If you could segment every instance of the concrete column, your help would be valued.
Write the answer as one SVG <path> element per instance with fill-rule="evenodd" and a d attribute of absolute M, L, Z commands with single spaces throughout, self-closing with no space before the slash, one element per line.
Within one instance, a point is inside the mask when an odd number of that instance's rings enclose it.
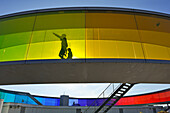
<path fill-rule="evenodd" d="M 3 105 L 4 100 L 2 99 L 0 99 L 0 113 L 1 113 Z"/>

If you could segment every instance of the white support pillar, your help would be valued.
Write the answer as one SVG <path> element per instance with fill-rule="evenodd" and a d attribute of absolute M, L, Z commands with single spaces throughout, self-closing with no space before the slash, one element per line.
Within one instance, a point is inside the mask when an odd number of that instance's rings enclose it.
<path fill-rule="evenodd" d="M 1 113 L 3 105 L 4 100 L 2 99 L 0 99 L 0 113 Z"/>

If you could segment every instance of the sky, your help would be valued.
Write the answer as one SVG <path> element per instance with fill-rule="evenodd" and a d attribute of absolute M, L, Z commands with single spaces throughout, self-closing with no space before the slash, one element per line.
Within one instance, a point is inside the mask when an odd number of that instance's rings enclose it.
<path fill-rule="evenodd" d="M 128 8 L 141 9 L 145 10 L 154 11 L 170 14 L 170 0 L 0 0 L 0 15 L 2 15 L 19 12 L 24 11 L 39 9 L 51 8 L 68 7 L 115 7 Z M 0 85 L 0 88 L 11 90 L 26 92 L 36 95 L 49 96 L 58 97 L 63 94 L 68 95 L 71 97 L 96 97 L 110 84 L 108 83 L 101 83 L 99 84 L 93 83 L 89 84 L 43 84 L 15 85 Z M 125 95 L 132 95 L 146 93 L 160 90 L 170 88 L 170 84 L 137 84 Z M 112 87 L 111 89 L 107 91 L 112 91 Z M 117 84 L 114 84 L 115 88 Z"/>
<path fill-rule="evenodd" d="M 130 8 L 141 9 L 153 11 L 161 12 L 170 14 L 170 0 L 0 0 L 0 15 L 4 15 L 6 14 L 18 12 L 30 10 L 40 9 L 49 8 L 68 7 L 93 7 L 91 6 L 98 7 L 113 7 Z"/>

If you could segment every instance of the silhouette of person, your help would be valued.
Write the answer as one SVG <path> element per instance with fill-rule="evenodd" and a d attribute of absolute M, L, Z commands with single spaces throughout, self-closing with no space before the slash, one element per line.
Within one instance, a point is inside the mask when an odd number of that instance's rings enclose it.
<path fill-rule="evenodd" d="M 68 48 L 68 58 L 66 59 L 72 59 L 73 55 L 71 49 L 72 48 Z"/>
<path fill-rule="evenodd" d="M 77 103 L 77 105 L 74 101 L 72 105 L 73 106 L 79 106 L 81 105 Z"/>
<path fill-rule="evenodd" d="M 72 106 L 75 106 L 75 102 L 73 102 Z"/>
<path fill-rule="evenodd" d="M 58 37 L 61 41 L 61 49 L 59 53 L 59 57 L 62 59 L 64 59 L 64 55 L 65 57 L 67 53 L 67 51 L 68 44 L 67 43 L 66 34 L 62 34 L 62 36 L 59 35 L 55 33 L 53 33 L 54 35 Z"/>

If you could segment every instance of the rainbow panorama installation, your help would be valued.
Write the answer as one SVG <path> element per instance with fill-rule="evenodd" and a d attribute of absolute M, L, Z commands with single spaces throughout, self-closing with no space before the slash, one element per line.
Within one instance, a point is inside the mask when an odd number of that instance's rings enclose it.
<path fill-rule="evenodd" d="M 87 8 L 71 7 L 73 8 L 59 8 L 36 10 L 22 12 L 0 16 L 0 77 L 1 75 L 0 84 L 46 83 L 96 83 L 111 82 L 128 83 L 126 82 L 135 83 L 170 83 L 169 75 L 170 71 L 170 15 L 162 13 L 133 9 L 100 7 L 102 8 L 89 7 Z"/>

